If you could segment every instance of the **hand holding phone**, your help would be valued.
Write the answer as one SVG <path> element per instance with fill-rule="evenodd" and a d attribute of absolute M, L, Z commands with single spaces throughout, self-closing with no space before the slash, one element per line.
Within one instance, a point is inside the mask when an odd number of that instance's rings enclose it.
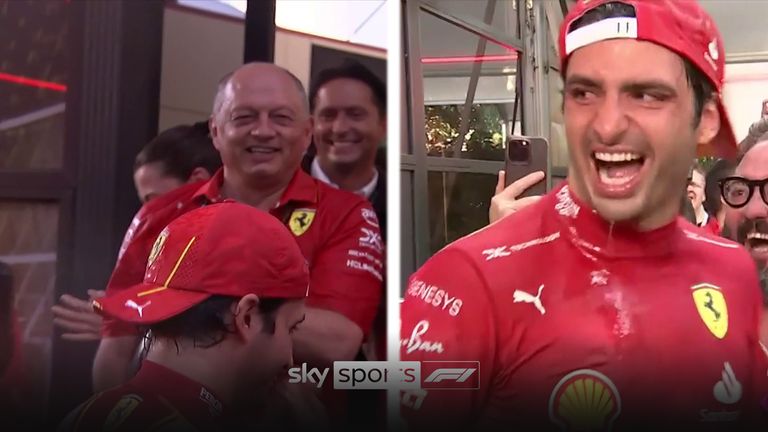
<path fill-rule="evenodd" d="M 505 187 L 505 182 L 506 175 L 505 171 L 500 171 L 496 189 L 489 208 L 489 222 L 493 223 L 538 201 L 542 196 L 535 196 L 521 197 L 525 191 L 534 186 L 541 183 L 545 180 L 545 175 L 543 171 L 536 171 L 520 179 Z"/>
<path fill-rule="evenodd" d="M 549 190 L 551 180 L 550 175 L 549 148 L 547 140 L 541 137 L 510 137 L 507 142 L 507 148 L 505 160 L 505 187 L 536 171 L 542 171 L 546 181 L 535 184 L 528 188 L 519 195 L 519 197 L 525 197 L 543 195 Z"/>

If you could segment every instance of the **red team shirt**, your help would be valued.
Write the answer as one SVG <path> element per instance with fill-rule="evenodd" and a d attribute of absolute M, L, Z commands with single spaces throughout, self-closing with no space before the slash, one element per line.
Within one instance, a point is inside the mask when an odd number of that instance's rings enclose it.
<path fill-rule="evenodd" d="M 403 413 L 409 421 L 428 430 L 476 425 L 482 430 L 625 430 L 643 425 L 657 431 L 660 424 L 697 425 L 698 430 L 731 429 L 739 422 L 759 416 L 757 398 L 763 392 L 768 366 L 758 340 L 758 321 L 762 305 L 754 263 L 739 245 L 710 235 L 680 219 L 652 232 L 640 233 L 610 225 L 573 197 L 565 184 L 529 207 L 445 248 L 433 257 L 411 278 L 402 309 L 402 360 L 479 361 L 478 390 L 418 390 L 403 393 Z"/>
<path fill-rule="evenodd" d="M 375 213 L 365 199 L 349 192 L 334 189 L 298 170 L 275 207 L 269 212 L 281 220 L 289 227 L 309 264 L 310 284 L 307 305 L 340 313 L 360 327 L 368 335 L 381 297 L 383 268 L 383 246 Z M 183 186 L 148 203 L 138 212 L 127 232 L 114 270 L 107 287 L 107 291 L 127 288 L 142 281 L 148 257 L 155 240 L 165 226 L 180 215 L 209 203 L 222 201 L 220 190 L 223 180 L 223 171 L 219 170 L 210 180 Z M 135 334 L 137 330 L 134 326 L 105 318 L 104 333 L 107 337 Z"/>
<path fill-rule="evenodd" d="M 122 432 L 135 431 L 165 431 L 188 432 L 219 431 L 227 430 L 235 422 L 226 419 L 226 409 L 220 400 L 204 386 L 172 370 L 153 362 L 145 360 L 136 376 L 125 384 L 94 396 L 70 413 L 62 422 L 58 429 L 62 432 L 81 432 L 104 431 Z"/>
<path fill-rule="evenodd" d="M 707 230 L 714 235 L 718 236 L 720 235 L 722 230 L 716 218 L 709 216 L 707 223 L 701 228 L 703 228 Z"/>

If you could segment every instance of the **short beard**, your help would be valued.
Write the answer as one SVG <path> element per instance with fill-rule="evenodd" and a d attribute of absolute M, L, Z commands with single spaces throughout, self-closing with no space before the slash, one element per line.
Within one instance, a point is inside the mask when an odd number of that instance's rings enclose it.
<path fill-rule="evenodd" d="M 768 220 L 763 219 L 746 220 L 739 225 L 736 234 L 737 234 L 736 241 L 743 245 L 747 246 L 747 235 L 752 232 L 760 233 L 764 234 L 768 234 Z"/>

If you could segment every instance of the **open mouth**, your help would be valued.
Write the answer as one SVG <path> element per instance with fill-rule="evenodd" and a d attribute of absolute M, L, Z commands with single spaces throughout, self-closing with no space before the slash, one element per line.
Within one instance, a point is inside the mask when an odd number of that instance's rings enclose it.
<path fill-rule="evenodd" d="M 336 157 L 345 158 L 353 157 L 359 153 L 362 148 L 360 140 L 347 138 L 344 140 L 333 140 L 329 141 L 329 145 L 328 149 L 330 153 Z"/>
<path fill-rule="evenodd" d="M 746 244 L 751 251 L 759 254 L 764 255 L 768 254 L 768 234 L 756 232 L 750 232 L 747 236 Z"/>
<path fill-rule="evenodd" d="M 646 165 L 646 158 L 641 154 L 633 152 L 592 152 L 592 159 L 597 175 L 597 192 L 601 195 L 615 198 L 619 198 L 631 195 L 635 187 L 640 181 Z"/>

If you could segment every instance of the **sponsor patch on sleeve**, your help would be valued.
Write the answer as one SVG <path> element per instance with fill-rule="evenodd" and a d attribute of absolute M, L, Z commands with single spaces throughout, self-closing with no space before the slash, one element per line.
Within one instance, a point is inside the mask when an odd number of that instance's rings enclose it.
<path fill-rule="evenodd" d="M 361 211 L 362 218 L 364 219 L 367 224 L 376 228 L 379 228 L 379 224 L 377 216 L 374 210 L 367 208 L 362 208 Z"/>
<path fill-rule="evenodd" d="M 361 234 L 359 238 L 359 247 L 371 249 L 372 250 L 379 254 L 383 253 L 383 243 L 382 238 L 380 234 L 377 230 L 363 227 L 361 229 Z"/>
<path fill-rule="evenodd" d="M 411 281 L 407 293 L 408 296 L 419 298 L 426 303 L 431 306 L 447 312 L 450 316 L 455 317 L 459 315 L 463 304 L 463 300 L 455 296 L 451 296 L 449 292 L 437 286 L 429 284 L 421 280 L 415 279 Z"/>

